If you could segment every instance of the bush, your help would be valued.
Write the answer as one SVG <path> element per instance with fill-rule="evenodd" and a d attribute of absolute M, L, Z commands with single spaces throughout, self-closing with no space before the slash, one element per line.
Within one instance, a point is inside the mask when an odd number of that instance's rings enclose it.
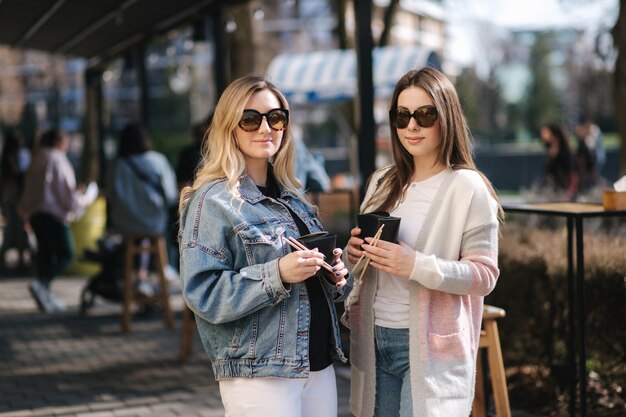
<path fill-rule="evenodd" d="M 510 218 L 502 228 L 499 260 L 501 275 L 495 290 L 486 298 L 486 302 L 505 309 L 508 316 L 499 322 L 501 341 L 505 363 L 508 369 L 512 405 L 516 400 L 546 405 L 552 412 L 542 409 L 542 415 L 558 413 L 566 399 L 562 394 L 570 375 L 566 366 L 568 325 L 567 268 L 567 235 L 564 221 L 524 215 Z M 624 408 L 626 396 L 622 387 L 626 377 L 626 327 L 623 322 L 626 312 L 626 257 L 623 252 L 626 245 L 626 223 L 622 220 L 594 219 L 585 221 L 584 247 L 585 261 L 585 290 L 588 370 L 594 372 L 590 390 L 598 389 L 601 393 L 590 392 L 590 407 L 605 404 L 604 409 Z M 604 397 L 591 401 L 592 395 Z M 547 405 L 545 399 L 552 399 L 552 405 Z"/>

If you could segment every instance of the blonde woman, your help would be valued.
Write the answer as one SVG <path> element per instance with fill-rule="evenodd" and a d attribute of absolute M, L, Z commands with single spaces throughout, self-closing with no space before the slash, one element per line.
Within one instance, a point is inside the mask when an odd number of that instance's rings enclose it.
<path fill-rule="evenodd" d="M 474 389 L 476 359 L 482 314 L 483 297 L 493 290 L 499 275 L 497 260 L 499 214 L 501 210 L 489 181 L 477 170 L 472 159 L 469 133 L 454 86 L 442 73 L 430 68 L 408 72 L 398 81 L 392 97 L 389 115 L 394 164 L 374 173 L 369 183 L 361 212 L 386 211 L 401 219 L 398 244 L 382 241 L 373 247 L 371 238 L 359 239 L 360 229 L 352 230 L 345 257 L 348 266 L 354 265 L 363 254 L 371 260 L 360 285 L 356 285 L 347 303 L 351 333 L 351 408 L 356 416 L 398 417 L 466 417 L 470 415 Z M 362 271 L 359 267 L 351 272 L 358 277 Z"/>
<path fill-rule="evenodd" d="M 340 288 L 336 285 L 349 274 L 340 258 L 341 249 L 335 247 L 333 259 L 326 259 L 333 272 L 323 269 L 324 257 L 318 250 L 292 250 L 285 240 L 323 230 L 320 220 L 303 196 L 293 172 L 294 145 L 289 128 L 289 111 L 287 101 L 274 85 L 260 77 L 247 76 L 230 83 L 218 102 L 202 155 L 202 161 L 193 185 L 182 190 L 180 231 L 179 235 L 181 276 L 184 299 L 195 315 L 200 335 L 213 367 L 227 416 L 261 416 L 288 417 L 308 416 L 337 417 L 337 397 L 333 358 L 345 361 L 340 342 L 337 315 L 333 304 L 348 287 Z"/>

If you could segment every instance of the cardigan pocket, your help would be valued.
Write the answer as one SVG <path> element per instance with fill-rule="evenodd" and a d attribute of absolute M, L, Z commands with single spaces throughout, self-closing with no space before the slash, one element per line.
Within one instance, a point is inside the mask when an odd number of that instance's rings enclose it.
<path fill-rule="evenodd" d="M 422 346 L 421 356 L 423 360 L 446 361 L 462 361 L 469 360 L 471 355 L 471 339 L 466 328 L 462 328 L 457 331 L 452 333 L 443 334 L 432 332 L 428 332 L 427 346 Z"/>

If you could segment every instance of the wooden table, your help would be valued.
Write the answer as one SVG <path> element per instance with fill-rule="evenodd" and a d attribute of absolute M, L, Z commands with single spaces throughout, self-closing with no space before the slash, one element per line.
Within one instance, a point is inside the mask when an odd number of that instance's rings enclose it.
<path fill-rule="evenodd" d="M 583 222 L 584 218 L 601 217 L 626 217 L 626 210 L 604 210 L 601 204 L 593 203 L 556 202 L 554 203 L 530 203 L 503 205 L 505 212 L 510 213 L 536 214 L 557 217 L 565 217 L 567 222 L 568 285 L 568 301 L 569 305 L 568 322 L 568 361 L 570 372 L 575 378 L 569 382 L 569 416 L 576 417 L 576 377 L 579 381 L 580 413 L 582 417 L 587 417 L 587 378 L 586 363 L 585 298 L 584 259 Z M 578 332 L 578 356 L 576 359 L 576 336 Z M 576 255 L 574 256 L 574 235 L 575 237 Z M 574 258 L 576 263 L 576 273 L 574 273 Z M 575 363 L 578 359 L 578 367 Z"/>

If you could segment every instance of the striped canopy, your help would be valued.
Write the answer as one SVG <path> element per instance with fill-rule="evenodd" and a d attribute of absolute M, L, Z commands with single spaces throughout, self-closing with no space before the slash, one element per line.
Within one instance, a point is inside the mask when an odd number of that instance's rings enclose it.
<path fill-rule="evenodd" d="M 357 84 L 356 55 L 355 50 L 329 50 L 306 53 L 284 53 L 273 59 L 268 68 L 268 77 L 286 96 L 291 103 L 323 102 L 342 101 L 354 98 Z M 401 76 L 409 70 L 429 66 L 440 69 L 440 60 L 437 54 L 431 50 L 418 46 L 391 46 L 374 48 L 372 52 L 373 68 L 373 79 L 376 98 L 386 98 L 390 96 L 396 83 Z"/>

